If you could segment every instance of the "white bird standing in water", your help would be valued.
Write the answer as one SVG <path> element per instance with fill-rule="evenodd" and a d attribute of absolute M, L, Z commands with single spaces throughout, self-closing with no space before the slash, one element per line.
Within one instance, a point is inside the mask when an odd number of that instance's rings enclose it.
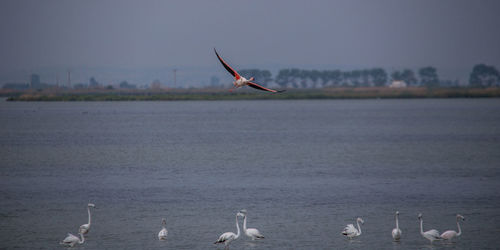
<path fill-rule="evenodd" d="M 401 237 L 402 232 L 399 227 L 398 219 L 399 215 L 399 211 L 396 211 L 395 215 L 396 225 L 396 229 L 395 227 L 392 231 L 392 236 L 395 241 L 399 241 Z"/>
<path fill-rule="evenodd" d="M 79 232 L 83 234 L 87 234 L 89 232 L 91 224 L 91 216 L 90 207 L 95 208 L 95 205 L 91 203 L 89 203 L 87 209 L 88 207 L 88 223 L 86 224 L 81 225 L 79 229 Z"/>
<path fill-rule="evenodd" d="M 422 215 L 421 212 L 418 216 L 418 218 L 420 221 L 420 234 L 425 238 L 431 241 L 429 242 L 432 244 L 434 240 L 438 240 L 441 239 L 438 231 L 434 229 L 429 230 L 425 232 L 423 230 L 423 222 Z"/>
<path fill-rule="evenodd" d="M 68 233 L 67 237 L 62 241 L 60 243 L 61 245 L 70 246 L 68 247 L 73 247 L 76 243 L 83 244 L 85 240 L 84 237 L 83 233 L 80 232 L 79 235 L 81 236 L 81 240 L 76 236 L 70 233 Z"/>
<path fill-rule="evenodd" d="M 360 235 L 361 235 L 362 232 L 361 231 L 360 224 L 358 223 L 364 224 L 364 222 L 361 218 L 357 218 L 357 223 L 358 229 L 355 228 L 353 224 L 348 224 L 344 229 L 342 232 L 342 234 L 346 236 L 350 239 L 351 239 Z"/>
<path fill-rule="evenodd" d="M 243 232 L 249 237 L 253 239 L 251 240 L 259 239 L 263 239 L 264 237 L 257 229 L 253 228 L 247 228 L 246 225 L 247 218 L 246 213 L 247 215 L 247 210 L 243 209 L 244 210 L 240 210 L 240 212 L 243 216 L 244 220 L 243 225 Z"/>
<path fill-rule="evenodd" d="M 166 219 L 164 218 L 162 218 L 162 228 L 159 232 L 158 235 L 158 239 L 161 240 L 166 240 L 167 238 L 168 232 L 165 226 L 166 226 Z"/>
<path fill-rule="evenodd" d="M 451 240 L 452 238 L 460 236 L 462 232 L 461 233 L 461 228 L 459 222 L 459 220 L 465 220 L 465 219 L 462 215 L 458 214 L 456 216 L 456 221 L 458 229 L 458 234 L 456 231 L 452 230 L 444 231 L 446 232 L 442 233 L 440 237 L 443 239 L 447 240 Z"/>
<path fill-rule="evenodd" d="M 236 215 L 236 220 L 237 234 L 235 234 L 232 232 L 227 232 L 222 234 L 214 244 L 223 243 L 225 244 L 225 249 L 228 249 L 230 243 L 235 240 L 239 238 L 240 234 L 240 230 L 238 220 L 238 216 L 242 216 L 244 215 L 239 212 Z"/>

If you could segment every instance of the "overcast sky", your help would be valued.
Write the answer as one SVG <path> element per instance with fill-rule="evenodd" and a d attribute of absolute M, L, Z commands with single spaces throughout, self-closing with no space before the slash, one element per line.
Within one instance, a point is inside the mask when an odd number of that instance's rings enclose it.
<path fill-rule="evenodd" d="M 434 66 L 441 68 L 470 68 L 477 63 L 484 63 L 500 67 L 500 0 L 428 0 L 304 1 L 211 1 L 206 0 L 186 1 L 62 0 L 1 0 L 0 5 L 0 74 L 11 71 L 52 67 L 60 68 L 97 67 L 147 68 L 156 67 L 206 67 L 219 66 L 213 54 L 214 46 L 227 61 L 238 66 L 290 65 L 300 67 L 324 67 L 339 65 L 356 67 L 377 66 L 388 68 Z"/>

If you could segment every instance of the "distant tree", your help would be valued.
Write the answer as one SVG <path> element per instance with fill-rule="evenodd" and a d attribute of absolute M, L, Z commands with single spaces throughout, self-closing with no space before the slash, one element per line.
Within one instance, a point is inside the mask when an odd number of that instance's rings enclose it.
<path fill-rule="evenodd" d="M 373 82 L 375 86 L 382 86 L 386 85 L 388 78 L 388 76 L 385 70 L 381 68 L 375 68 L 371 70 L 371 74 L 373 79 Z"/>
<path fill-rule="evenodd" d="M 420 69 L 419 70 L 419 74 L 421 82 L 421 84 L 429 88 L 435 87 L 439 85 L 439 79 L 438 77 L 436 68 L 432 67 L 424 67 Z"/>
<path fill-rule="evenodd" d="M 351 81 L 352 85 L 356 87 L 359 86 L 360 86 L 361 80 L 361 70 L 354 70 L 350 72 Z"/>
<path fill-rule="evenodd" d="M 402 73 L 401 74 L 401 79 L 406 83 L 409 85 L 414 85 L 418 82 L 417 81 L 416 77 L 413 71 L 409 69 L 404 69 Z"/>
<path fill-rule="evenodd" d="M 299 74 L 300 84 L 302 88 L 307 88 L 308 86 L 308 80 L 310 76 L 311 71 L 307 70 L 301 70 Z"/>
<path fill-rule="evenodd" d="M 330 80 L 330 71 L 325 70 L 320 72 L 319 71 L 319 76 L 318 76 L 321 80 L 322 87 L 326 87 L 328 84 Z"/>
<path fill-rule="evenodd" d="M 413 71 L 409 69 L 405 69 L 402 71 L 395 71 L 392 73 L 391 74 L 391 80 L 394 81 L 403 81 L 409 85 L 415 85 L 417 82 L 417 80 Z"/>
<path fill-rule="evenodd" d="M 350 84 L 351 76 L 351 72 L 347 71 L 343 71 L 345 72 L 341 72 L 341 79 L 342 79 L 340 84 L 343 86 L 348 86 L 352 84 Z"/>
<path fill-rule="evenodd" d="M 401 81 L 402 79 L 402 73 L 399 71 L 395 71 L 391 73 L 391 80 L 394 81 Z"/>
<path fill-rule="evenodd" d="M 278 73 L 278 74 L 275 79 L 275 82 L 283 88 L 286 88 L 288 85 L 290 81 L 290 70 L 288 69 L 281 69 Z"/>
<path fill-rule="evenodd" d="M 333 85 L 336 86 L 340 86 L 343 80 L 343 76 L 344 74 L 339 70 L 333 70 L 328 72 L 329 77 L 331 80 Z"/>
<path fill-rule="evenodd" d="M 100 85 L 99 82 L 98 83 L 94 77 L 91 77 L 89 80 L 89 87 L 91 88 L 95 88 L 99 86 Z"/>
<path fill-rule="evenodd" d="M 474 87 L 489 87 L 495 85 L 500 85 L 500 76 L 499 72 L 494 66 L 490 66 L 483 64 L 478 64 L 474 66 L 469 79 L 469 84 Z"/>
<path fill-rule="evenodd" d="M 298 81 L 299 83 L 301 76 L 301 70 L 296 68 L 292 68 L 290 71 L 290 76 L 292 87 L 297 88 L 299 87 Z"/>
<path fill-rule="evenodd" d="M 366 69 L 361 71 L 361 86 L 370 86 L 371 80 L 371 78 L 370 71 Z"/>
<path fill-rule="evenodd" d="M 317 70 L 312 70 L 309 75 L 310 81 L 311 79 L 313 86 L 311 87 L 316 88 L 319 83 L 319 79 L 320 79 L 321 72 Z"/>

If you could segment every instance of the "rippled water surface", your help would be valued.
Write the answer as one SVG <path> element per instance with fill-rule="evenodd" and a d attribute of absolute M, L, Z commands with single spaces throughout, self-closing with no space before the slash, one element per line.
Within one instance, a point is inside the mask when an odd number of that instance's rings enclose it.
<path fill-rule="evenodd" d="M 424 213 L 424 229 L 456 230 L 455 214 L 460 213 L 467 218 L 462 225 L 463 235 L 453 243 L 434 242 L 434 248 L 478 249 L 499 248 L 500 225 L 500 99 L 421 99 L 411 100 L 250 101 L 172 102 L 110 102 L 40 103 L 0 102 L 0 248 L 41 249 L 65 249 L 57 243 L 69 232 L 76 234 L 80 225 L 87 222 L 86 203 L 96 203 L 90 234 L 81 249 L 222 249 L 212 244 L 222 232 L 235 231 L 235 213 L 240 209 L 248 209 L 248 226 L 258 228 L 267 238 L 254 243 L 244 236 L 231 244 L 231 249 L 409 249 L 430 248 L 429 242 L 419 235 L 418 212 Z M 362 235 L 353 241 L 346 240 L 340 233 L 345 225 L 354 222 L 356 217 L 363 217 Z M 394 243 L 391 237 L 396 209 L 400 211 L 400 221 L 403 237 L 400 243 Z M 167 218 L 168 240 L 162 243 L 156 239 L 163 217 Z"/>

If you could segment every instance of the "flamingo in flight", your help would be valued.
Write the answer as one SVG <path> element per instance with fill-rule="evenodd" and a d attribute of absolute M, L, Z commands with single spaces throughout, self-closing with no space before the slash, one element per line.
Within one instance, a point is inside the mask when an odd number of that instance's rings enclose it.
<path fill-rule="evenodd" d="M 240 75 L 233 69 L 222 59 L 214 48 L 215 53 L 219 60 L 227 71 L 234 77 L 234 83 L 233 81 L 234 88 L 238 88 L 242 87 L 246 85 L 253 88 L 260 90 L 276 93 L 284 92 L 286 90 L 275 90 L 264 87 L 254 82 L 253 83 L 254 77 L 252 77 L 249 79 L 244 78 Z"/>

